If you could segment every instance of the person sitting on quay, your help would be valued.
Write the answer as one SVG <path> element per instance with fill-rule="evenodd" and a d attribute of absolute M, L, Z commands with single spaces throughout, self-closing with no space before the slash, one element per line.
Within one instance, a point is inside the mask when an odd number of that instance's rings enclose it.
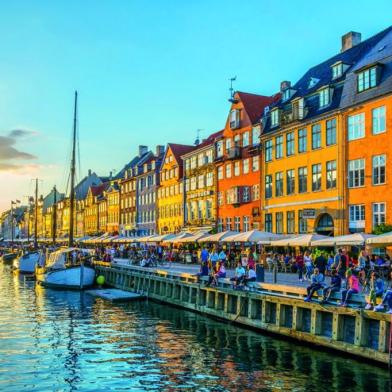
<path fill-rule="evenodd" d="M 319 290 L 323 287 L 324 279 L 324 275 L 320 272 L 318 268 L 315 268 L 313 273 L 311 276 L 311 282 L 310 286 L 307 287 L 307 297 L 303 300 L 306 302 L 310 302 L 312 297 L 314 293 L 315 292 Z"/>
<path fill-rule="evenodd" d="M 237 266 L 235 270 L 235 276 L 229 280 L 233 282 L 233 289 L 234 289 L 240 285 L 241 284 L 242 284 L 245 278 L 245 270 L 243 266 L 242 265 L 241 261 L 238 261 Z"/>
<path fill-rule="evenodd" d="M 327 302 L 329 299 L 330 295 L 334 292 L 339 292 L 341 288 L 341 283 L 342 281 L 340 275 L 338 274 L 336 269 L 332 269 L 331 274 L 331 278 L 330 285 L 324 288 L 323 291 L 323 297 L 322 301 L 320 301 L 321 304 Z"/>
<path fill-rule="evenodd" d="M 358 274 L 356 270 L 351 270 L 351 269 L 347 271 L 347 289 L 343 290 L 342 293 L 342 300 L 340 304 L 340 305 L 344 307 L 348 306 L 348 301 L 350 298 L 352 294 L 357 294 L 359 291 L 359 280 L 357 276 Z"/>
<path fill-rule="evenodd" d="M 256 273 L 254 267 L 250 267 L 250 265 L 247 273 L 243 281 L 245 286 L 250 282 L 256 282 Z"/>
<path fill-rule="evenodd" d="M 195 275 L 198 277 L 198 281 L 200 281 L 200 277 L 204 276 L 208 276 L 209 274 L 208 262 L 206 261 L 205 261 L 201 264 L 199 272 Z"/>
<path fill-rule="evenodd" d="M 226 272 L 225 265 L 224 261 L 219 261 L 216 265 L 215 270 L 213 270 L 206 285 L 207 286 L 211 285 L 216 286 L 218 285 L 218 279 L 222 278 L 226 278 Z"/>
<path fill-rule="evenodd" d="M 387 313 L 392 315 L 392 272 L 390 272 L 388 286 L 386 292 L 383 297 L 381 304 L 378 305 L 374 307 L 374 311 L 378 312 L 383 311 L 387 306 L 388 310 Z"/>
<path fill-rule="evenodd" d="M 376 307 L 377 297 L 382 297 L 382 296 L 384 292 L 384 281 L 380 278 L 376 272 L 372 272 L 371 275 L 369 282 L 370 291 L 369 294 L 369 298 L 365 307 L 366 310 L 371 310 L 375 305 Z"/>

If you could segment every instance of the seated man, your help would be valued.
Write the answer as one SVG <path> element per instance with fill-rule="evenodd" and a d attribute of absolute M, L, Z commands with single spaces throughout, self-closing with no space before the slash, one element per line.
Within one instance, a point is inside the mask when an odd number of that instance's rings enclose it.
<path fill-rule="evenodd" d="M 306 302 L 310 302 L 312 297 L 314 293 L 315 292 L 323 287 L 324 278 L 324 274 L 320 273 L 318 268 L 315 268 L 313 273 L 311 276 L 311 282 L 310 286 L 307 287 L 307 297 L 303 300 Z"/>
<path fill-rule="evenodd" d="M 241 261 L 238 261 L 237 266 L 235 270 L 235 275 L 234 277 L 230 279 L 233 283 L 233 288 L 235 288 L 242 284 L 245 277 L 245 270 L 243 266 L 242 265 Z"/>
<path fill-rule="evenodd" d="M 209 274 L 208 261 L 203 261 L 203 263 L 201 264 L 199 272 L 195 275 L 199 278 L 197 279 L 200 280 L 200 277 L 204 276 L 208 276 Z"/>
<path fill-rule="evenodd" d="M 253 267 L 249 267 L 249 269 L 247 275 L 244 279 L 244 283 L 246 286 L 248 282 L 255 282 L 256 280 L 256 273 Z"/>
<path fill-rule="evenodd" d="M 226 271 L 223 260 L 222 260 L 218 262 L 215 269 L 210 276 L 209 280 L 207 284 L 208 285 L 212 284 L 215 286 L 219 285 L 218 284 L 218 279 L 221 278 L 225 278 L 226 276 Z"/>
<path fill-rule="evenodd" d="M 385 306 L 389 307 L 388 308 L 387 314 L 392 314 L 392 271 L 390 274 L 389 284 L 386 293 L 385 293 L 381 304 L 374 307 L 374 311 L 381 311 L 385 309 Z"/>
<path fill-rule="evenodd" d="M 365 307 L 366 310 L 371 310 L 376 304 L 377 297 L 382 297 L 382 296 L 384 292 L 384 281 L 380 278 L 376 272 L 372 272 L 371 275 L 369 283 L 370 290 L 368 299 L 367 303 Z"/>
<path fill-rule="evenodd" d="M 336 292 L 340 291 L 341 287 L 341 278 L 336 269 L 332 269 L 331 274 L 331 280 L 330 285 L 324 288 L 323 291 L 323 298 L 321 302 L 319 303 L 324 303 L 328 301 L 330 296 L 332 292 Z"/>

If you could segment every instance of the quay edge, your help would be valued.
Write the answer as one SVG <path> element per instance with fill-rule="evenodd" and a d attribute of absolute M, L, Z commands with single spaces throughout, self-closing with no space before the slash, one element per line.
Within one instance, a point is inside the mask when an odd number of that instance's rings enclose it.
<path fill-rule="evenodd" d="M 373 361 L 387 366 L 389 362 L 388 346 L 391 323 L 390 315 L 355 309 L 332 306 L 323 306 L 317 303 L 306 303 L 302 299 L 278 294 L 284 292 L 286 286 L 277 286 L 273 293 L 266 292 L 233 290 L 225 287 L 205 287 L 196 282 L 195 277 L 189 274 L 172 274 L 168 271 L 152 271 L 134 267 L 118 267 L 108 266 L 103 264 L 96 266 L 97 273 L 105 277 L 106 284 L 116 288 L 145 294 L 148 298 L 241 325 L 299 341 L 306 344 L 323 347 L 356 357 Z"/>

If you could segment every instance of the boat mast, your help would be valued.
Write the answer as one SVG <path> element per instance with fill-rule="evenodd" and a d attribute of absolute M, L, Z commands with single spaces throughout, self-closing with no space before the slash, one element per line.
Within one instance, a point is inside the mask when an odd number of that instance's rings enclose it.
<path fill-rule="evenodd" d="M 35 211 L 34 230 L 34 248 L 37 249 L 38 249 L 38 240 L 37 235 L 38 235 L 37 231 L 38 215 L 38 178 L 36 178 L 35 181 Z"/>
<path fill-rule="evenodd" d="M 53 205 L 53 213 L 52 232 L 52 237 L 53 245 L 55 245 L 56 239 L 57 221 L 57 190 L 55 185 L 53 189 L 54 194 Z"/>
<path fill-rule="evenodd" d="M 77 114 L 77 91 L 75 91 L 74 110 L 73 133 L 72 157 L 71 162 L 71 173 L 70 196 L 70 218 L 69 237 L 68 246 L 71 247 L 73 246 L 74 238 L 74 212 L 75 194 L 74 190 L 75 182 L 75 172 L 76 138 Z"/>

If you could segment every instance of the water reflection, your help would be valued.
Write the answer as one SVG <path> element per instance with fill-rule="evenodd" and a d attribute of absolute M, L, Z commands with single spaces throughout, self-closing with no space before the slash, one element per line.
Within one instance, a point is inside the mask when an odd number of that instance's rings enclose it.
<path fill-rule="evenodd" d="M 82 390 L 101 391 L 125 389 L 134 391 L 191 390 L 216 391 L 324 391 L 357 390 L 390 391 L 388 372 L 373 366 L 310 349 L 267 337 L 192 313 L 150 302 L 113 305 L 83 293 L 46 290 L 11 274 L 0 267 L 0 368 L 0 390 L 30 391 L 41 390 Z"/>

